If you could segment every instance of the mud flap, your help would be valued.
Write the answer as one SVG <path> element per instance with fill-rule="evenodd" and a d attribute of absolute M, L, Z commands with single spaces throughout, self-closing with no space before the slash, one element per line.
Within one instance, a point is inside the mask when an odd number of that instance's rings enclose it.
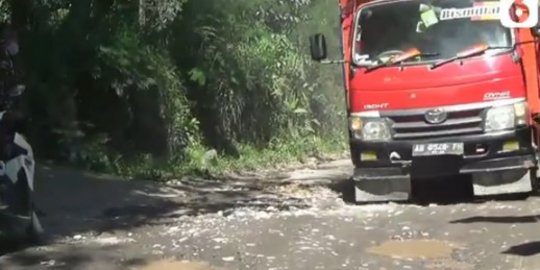
<path fill-rule="evenodd" d="M 533 191 L 533 183 L 535 180 L 535 172 L 528 169 L 519 169 L 517 170 L 510 170 L 480 173 L 476 174 L 472 174 L 473 190 L 475 196 L 484 196 L 505 194 L 526 193 Z"/>
<path fill-rule="evenodd" d="M 355 202 L 377 202 L 400 201 L 405 201 L 409 200 L 411 192 L 411 182 L 409 174 L 404 175 L 400 174 L 392 174 L 393 170 L 388 168 L 381 169 L 355 169 L 355 171 L 353 179 L 355 183 Z"/>

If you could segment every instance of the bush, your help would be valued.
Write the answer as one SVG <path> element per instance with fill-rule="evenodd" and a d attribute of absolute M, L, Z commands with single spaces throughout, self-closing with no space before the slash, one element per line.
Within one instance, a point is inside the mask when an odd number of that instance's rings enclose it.
<path fill-rule="evenodd" d="M 28 101 L 33 125 L 30 135 L 38 155 L 83 165 L 95 169 L 127 174 L 155 175 L 154 171 L 180 171 L 217 168 L 224 164 L 234 167 L 232 160 L 252 166 L 265 162 L 252 157 L 264 155 L 268 162 L 279 161 L 273 155 L 287 156 L 282 161 L 315 153 L 330 138 L 344 138 L 343 99 L 339 68 L 319 66 L 311 62 L 307 53 L 307 33 L 323 31 L 337 40 L 337 3 L 333 1 L 286 0 L 278 4 L 271 0 L 190 0 L 140 1 L 57 0 L 45 2 L 35 1 L 11 2 L 12 20 L 24 23 L 21 35 L 30 88 Z M 210 149 L 215 149 L 216 163 L 205 162 Z M 336 14 L 327 13 L 330 8 L 336 8 Z M 337 43 L 330 46 L 337 50 Z"/>

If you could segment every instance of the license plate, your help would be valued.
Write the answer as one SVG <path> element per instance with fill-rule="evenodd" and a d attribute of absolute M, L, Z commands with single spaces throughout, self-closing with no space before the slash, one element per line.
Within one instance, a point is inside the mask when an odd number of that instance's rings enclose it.
<path fill-rule="evenodd" d="M 427 156 L 450 155 L 463 155 L 464 151 L 464 147 L 463 143 L 430 143 L 426 144 L 417 144 L 413 145 L 413 149 L 412 154 L 414 156 Z"/>

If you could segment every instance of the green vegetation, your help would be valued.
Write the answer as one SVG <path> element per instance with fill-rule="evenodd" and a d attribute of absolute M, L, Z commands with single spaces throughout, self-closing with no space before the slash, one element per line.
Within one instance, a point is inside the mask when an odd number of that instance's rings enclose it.
<path fill-rule="evenodd" d="M 20 36 L 29 87 L 26 103 L 31 121 L 29 136 L 37 154 L 43 158 L 65 161 L 92 169 L 127 175 L 163 177 L 188 171 L 205 170 L 217 172 L 227 169 L 242 169 L 293 161 L 343 150 L 346 143 L 344 139 L 344 101 L 339 66 L 322 66 L 309 60 L 307 35 L 323 31 L 329 38 L 331 55 L 337 56 L 339 35 L 337 0 L 150 0 L 128 1 L 106 0 L 54 0 L 48 1 L 12 0 L 10 5 L 0 1 L 0 6 L 20 30 Z"/>

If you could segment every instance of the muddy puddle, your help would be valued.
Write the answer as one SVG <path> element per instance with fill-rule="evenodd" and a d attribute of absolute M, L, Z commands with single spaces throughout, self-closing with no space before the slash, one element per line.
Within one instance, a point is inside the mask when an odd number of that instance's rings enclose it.
<path fill-rule="evenodd" d="M 436 240 L 430 240 L 426 239 L 420 240 L 408 239 L 410 240 L 394 240 L 385 242 L 380 245 L 372 247 L 367 250 L 370 253 L 400 259 L 441 259 L 450 258 L 454 249 L 454 248 L 451 244 Z"/>
<path fill-rule="evenodd" d="M 137 270 L 223 270 L 225 269 L 213 267 L 206 263 L 198 262 L 178 261 L 163 260 L 159 261 L 151 262 Z"/>

